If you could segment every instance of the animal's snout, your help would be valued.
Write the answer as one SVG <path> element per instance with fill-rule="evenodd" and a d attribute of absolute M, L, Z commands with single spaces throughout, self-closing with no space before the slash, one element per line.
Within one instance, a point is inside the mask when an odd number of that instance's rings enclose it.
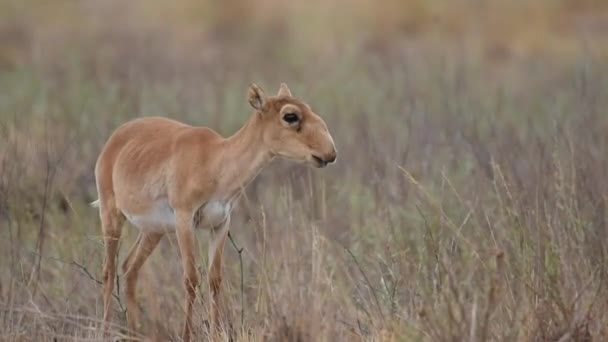
<path fill-rule="evenodd" d="M 324 158 L 325 163 L 333 163 L 336 161 L 337 157 L 337 153 L 334 148 L 334 150 L 331 153 L 327 154 Z"/>
<path fill-rule="evenodd" d="M 318 167 L 324 167 L 330 164 L 335 162 L 337 158 L 337 150 L 333 139 L 326 127 L 322 121 L 323 125 L 324 133 L 318 136 L 320 138 L 317 142 L 316 147 L 313 151 L 312 158 L 317 166 Z"/>
<path fill-rule="evenodd" d="M 326 154 L 320 155 L 312 155 L 313 160 L 321 167 L 325 167 L 328 164 L 334 163 L 337 157 L 337 153 L 336 153 L 335 149 L 331 152 Z"/>
<path fill-rule="evenodd" d="M 336 159 L 336 152 L 334 151 L 328 154 L 325 154 L 322 156 L 312 154 L 312 159 L 315 163 L 317 167 L 324 167 L 331 163 L 334 163 Z"/>

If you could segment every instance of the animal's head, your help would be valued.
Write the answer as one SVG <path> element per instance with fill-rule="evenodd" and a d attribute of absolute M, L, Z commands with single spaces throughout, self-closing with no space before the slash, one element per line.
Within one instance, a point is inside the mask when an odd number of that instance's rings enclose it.
<path fill-rule="evenodd" d="M 248 92 L 248 100 L 250 104 L 261 118 L 263 123 L 263 139 L 272 154 L 292 160 L 309 163 L 317 167 L 323 167 L 335 161 L 337 154 L 334 142 L 325 122 L 318 114 L 314 113 L 309 105 L 293 97 L 287 85 L 282 83 L 277 95 L 266 97 L 260 87 L 254 84 L 250 85 Z"/>

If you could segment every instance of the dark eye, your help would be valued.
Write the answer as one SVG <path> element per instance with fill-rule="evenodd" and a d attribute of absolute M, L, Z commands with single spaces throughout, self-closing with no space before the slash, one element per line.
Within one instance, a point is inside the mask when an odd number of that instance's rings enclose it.
<path fill-rule="evenodd" d="M 294 113 L 287 113 L 283 116 L 283 120 L 288 123 L 291 124 L 295 123 L 300 120 L 299 119 L 298 115 Z"/>

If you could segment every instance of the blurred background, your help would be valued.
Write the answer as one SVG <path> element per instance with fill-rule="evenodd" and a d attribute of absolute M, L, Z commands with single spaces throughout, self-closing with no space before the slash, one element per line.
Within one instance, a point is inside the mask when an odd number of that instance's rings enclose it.
<path fill-rule="evenodd" d="M 606 196 L 608 188 L 608 0 L 350 0 L 293 2 L 273 0 L 182 1 L 1 1 L 0 11 L 0 339 L 12 341 L 100 340 L 102 240 L 97 211 L 86 205 L 97 197 L 93 172 L 96 158 L 113 129 L 134 117 L 159 115 L 213 128 L 225 136 L 234 133 L 251 115 L 245 97 L 248 84 L 255 81 L 270 95 L 285 81 L 295 96 L 309 103 L 326 121 L 340 151 L 337 164 L 319 171 L 277 160 L 249 187 L 233 214 L 232 232 L 239 247 L 244 247 L 242 274 L 236 248 L 226 246 L 225 285 L 236 340 L 318 341 L 355 340 L 418 341 L 584 341 L 608 339 Z M 159 340 L 178 340 L 183 317 L 181 269 L 174 237 L 170 236 L 144 266 L 139 291 L 143 320 L 140 335 Z M 197 313 L 197 337 L 206 337 L 207 283 L 203 281 Z M 125 334 L 124 298 L 117 285 L 114 317 L 116 337 Z M 206 232 L 197 233 L 202 277 L 206 279 Z M 123 233 L 119 263 L 138 233 L 126 224 Z"/>

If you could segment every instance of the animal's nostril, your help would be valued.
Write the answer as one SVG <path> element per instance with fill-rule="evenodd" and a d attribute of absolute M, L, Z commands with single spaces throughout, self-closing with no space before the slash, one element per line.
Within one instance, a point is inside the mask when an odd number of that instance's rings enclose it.
<path fill-rule="evenodd" d="M 336 153 L 333 153 L 329 155 L 328 156 L 325 161 L 328 163 L 332 163 L 335 162 L 335 161 L 337 157 Z"/>

